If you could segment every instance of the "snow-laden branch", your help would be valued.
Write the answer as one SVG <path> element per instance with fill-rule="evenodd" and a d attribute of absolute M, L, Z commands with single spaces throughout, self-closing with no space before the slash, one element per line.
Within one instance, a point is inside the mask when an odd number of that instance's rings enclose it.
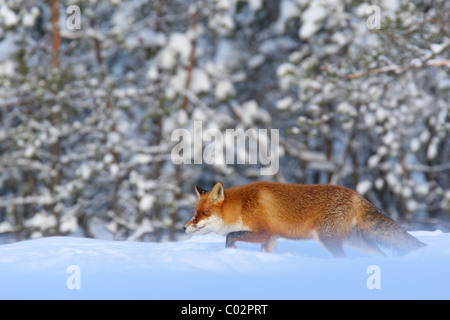
<path fill-rule="evenodd" d="M 431 60 L 424 63 L 416 63 L 415 59 L 411 64 L 402 66 L 396 65 L 388 66 L 381 68 L 372 69 L 364 72 L 351 74 L 345 77 L 348 79 L 354 79 L 367 76 L 374 74 L 393 72 L 396 74 L 400 74 L 413 69 L 418 69 L 432 67 L 437 67 L 446 66 L 450 67 L 450 60 Z"/>
<path fill-rule="evenodd" d="M 38 195 L 19 197 L 0 197 L 0 208 L 15 206 L 22 205 L 38 204 L 41 205 L 50 205 L 55 203 L 60 199 L 57 199 L 51 195 L 49 194 L 41 194 L 43 195 Z"/>
<path fill-rule="evenodd" d="M 435 44 L 431 45 L 430 51 L 420 58 L 414 59 L 408 64 L 402 65 L 391 65 L 379 68 L 371 69 L 363 72 L 355 73 L 346 76 L 345 78 L 350 80 L 375 74 L 387 73 L 392 72 L 396 74 L 400 74 L 410 70 L 417 69 L 427 68 L 432 67 L 450 67 L 450 60 L 440 60 L 434 58 L 445 51 L 446 49 L 450 48 L 450 38 L 446 37 L 441 44 Z"/>

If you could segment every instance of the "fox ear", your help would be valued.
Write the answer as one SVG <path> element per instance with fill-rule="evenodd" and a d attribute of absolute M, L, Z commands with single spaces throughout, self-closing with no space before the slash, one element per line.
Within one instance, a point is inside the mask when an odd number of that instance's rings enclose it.
<path fill-rule="evenodd" d="M 202 187 L 195 185 L 195 190 L 198 197 L 200 198 L 201 195 L 210 192 L 207 190 L 202 188 Z"/>
<path fill-rule="evenodd" d="M 213 188 L 210 193 L 211 201 L 211 203 L 220 203 L 224 201 L 224 190 L 223 186 L 221 182 L 217 182 Z"/>

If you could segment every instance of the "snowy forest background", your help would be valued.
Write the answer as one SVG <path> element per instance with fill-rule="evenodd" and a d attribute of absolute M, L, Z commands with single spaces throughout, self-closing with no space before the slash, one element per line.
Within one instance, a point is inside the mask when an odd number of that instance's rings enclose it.
<path fill-rule="evenodd" d="M 193 186 L 197 184 L 209 189 L 219 179 L 226 187 L 261 180 L 302 183 L 334 183 L 356 189 L 382 211 L 410 228 L 449 230 L 450 197 L 450 2 L 446 0 L 411 1 L 387 0 L 365 3 L 347 0 L 190 0 L 71 1 L 55 0 L 0 0 L 0 243 L 44 236 L 63 235 L 153 241 L 177 240 L 183 235 L 182 227 L 192 215 L 196 199 Z M 174 164 L 171 158 L 173 130 L 180 128 L 192 129 L 195 120 L 202 121 L 204 128 L 231 129 L 280 129 L 280 169 L 274 176 L 259 176 L 259 165 Z M 79 21 L 75 11 L 66 9 L 71 5 L 79 6 Z M 375 4 L 375 11 L 366 9 Z"/>

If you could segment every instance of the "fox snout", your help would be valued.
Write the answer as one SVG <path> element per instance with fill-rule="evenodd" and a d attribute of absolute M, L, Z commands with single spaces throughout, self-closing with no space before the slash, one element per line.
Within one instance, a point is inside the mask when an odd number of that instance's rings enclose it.
<path fill-rule="evenodd" d="M 194 216 L 184 227 L 184 231 L 189 234 L 197 233 L 202 234 L 206 234 L 210 232 L 211 231 L 207 230 L 205 221 L 197 221 L 195 217 Z"/>
<path fill-rule="evenodd" d="M 193 223 L 191 219 L 184 227 L 184 230 L 185 232 L 190 234 L 195 233 L 196 229 L 193 225 Z"/>

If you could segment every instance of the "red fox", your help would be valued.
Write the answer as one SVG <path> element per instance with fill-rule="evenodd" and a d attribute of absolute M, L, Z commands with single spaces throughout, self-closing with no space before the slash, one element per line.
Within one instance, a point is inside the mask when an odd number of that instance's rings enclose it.
<path fill-rule="evenodd" d="M 345 257 L 343 243 L 354 246 L 372 254 L 385 255 L 378 246 L 387 247 L 400 254 L 417 249 L 425 245 L 401 228 L 390 218 L 376 210 L 374 206 L 353 190 L 341 186 L 331 185 L 309 185 L 263 182 L 257 182 L 246 185 L 224 189 L 222 183 L 218 181 L 210 192 L 195 185 L 195 190 L 199 198 L 193 218 L 185 225 L 185 232 L 192 234 L 205 234 L 213 232 L 226 236 L 226 248 L 235 248 L 237 241 L 260 243 L 262 252 L 271 252 L 275 250 L 277 238 L 282 237 L 292 239 L 317 239 L 334 257 Z"/>

